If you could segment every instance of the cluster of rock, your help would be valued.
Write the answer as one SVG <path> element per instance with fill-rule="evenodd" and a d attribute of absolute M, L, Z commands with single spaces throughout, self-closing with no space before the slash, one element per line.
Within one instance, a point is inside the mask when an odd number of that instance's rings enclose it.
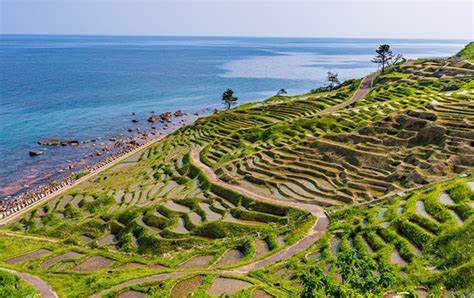
<path fill-rule="evenodd" d="M 178 110 L 173 113 L 167 112 L 157 115 L 154 114 L 148 117 L 147 121 L 151 123 L 158 121 L 162 123 L 171 123 L 172 121 L 172 117 L 182 117 L 188 114 L 181 111 L 182 110 Z M 52 138 L 38 141 L 38 145 L 49 146 L 78 146 L 81 142 L 77 140 L 61 140 Z M 114 142 L 113 147 L 116 148 L 120 148 L 129 145 L 135 146 L 139 145 L 139 141 L 135 138 L 129 139 L 120 139 L 112 138 L 108 140 Z M 95 153 L 90 155 L 90 157 L 95 156 L 101 156 L 105 153 L 111 151 L 111 148 L 106 145 L 102 143 L 102 147 L 95 151 Z M 29 156 L 36 156 L 44 154 L 47 152 L 47 149 L 43 149 L 39 150 L 35 150 L 29 151 Z M 140 133 L 141 129 L 139 128 L 129 128 L 127 131 L 130 133 L 135 132 Z M 148 139 L 148 132 L 144 132 L 141 137 L 146 140 Z M 94 139 L 95 140 L 85 141 L 83 143 L 95 142 L 98 140 Z M 166 130 L 170 127 L 166 124 L 162 128 Z M 132 118 L 132 122 L 135 123 L 140 122 L 137 120 Z M 150 134 L 155 135 L 157 134 L 153 131 L 151 131 Z M 135 116 L 135 113 L 131 113 L 132 116 Z M 156 129 L 156 127 L 152 127 L 152 129 Z"/>
<path fill-rule="evenodd" d="M 38 141 L 38 144 L 44 146 L 77 146 L 81 143 L 77 140 L 68 140 L 50 139 L 45 139 L 47 140 L 42 140 Z"/>
<path fill-rule="evenodd" d="M 167 122 L 171 122 L 172 113 L 170 112 L 166 112 L 159 115 L 153 115 L 149 116 L 148 120 L 146 121 L 153 123 L 157 121 L 159 121 L 163 123 Z"/>
<path fill-rule="evenodd" d="M 181 110 L 177 110 L 172 114 L 171 112 L 167 112 L 157 115 L 150 115 L 147 121 L 153 123 L 157 121 L 159 121 L 162 123 L 170 123 L 173 115 L 176 117 L 180 117 L 185 115 Z"/>
<path fill-rule="evenodd" d="M 46 185 L 41 186 L 33 191 L 24 193 L 16 197 L 0 200 L 0 219 L 4 218 L 30 205 L 47 196 L 60 191 L 66 187 L 76 183 L 76 172 L 70 172 L 70 174 L 66 177 Z M 123 139 L 110 138 L 109 141 L 114 142 L 113 147 L 121 150 L 112 154 L 91 166 L 85 167 L 82 171 L 93 173 L 126 154 L 138 148 L 147 144 L 149 139 L 149 134 L 154 135 L 162 133 L 153 131 L 157 127 L 152 127 L 153 130 L 149 132 L 145 131 L 138 137 Z M 179 110 L 173 113 L 169 112 L 163 113 L 159 115 L 153 115 L 147 120 L 151 122 L 159 121 L 163 123 L 171 122 L 172 116 L 179 117 L 188 115 Z M 71 140 L 45 139 L 37 143 L 44 146 L 76 146 L 81 143 L 76 140 Z M 89 156 L 101 156 L 105 153 L 112 151 L 112 149 L 104 143 L 100 143 L 101 148 L 94 153 Z M 30 151 L 30 156 L 40 155 L 46 152 L 47 149 L 39 151 Z M 99 138 L 92 140 L 82 142 L 85 143 L 95 143 Z M 170 127 L 166 124 L 163 127 L 164 131 Z M 72 165 L 68 165 L 70 170 L 76 168 Z M 134 132 L 133 127 L 127 131 Z M 140 132 L 140 128 L 136 128 L 136 132 Z M 140 137 L 144 141 L 144 145 L 140 141 Z M 184 126 L 185 120 L 181 120 Z"/>

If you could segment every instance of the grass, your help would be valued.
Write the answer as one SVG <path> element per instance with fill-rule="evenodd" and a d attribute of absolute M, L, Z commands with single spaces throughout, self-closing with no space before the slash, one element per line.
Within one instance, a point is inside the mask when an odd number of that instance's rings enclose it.
<path fill-rule="evenodd" d="M 109 169 L 25 214 L 17 221 L 0 230 L 0 266 L 30 272 L 51 284 L 61 297 L 90 295 L 131 279 L 163 273 L 180 271 L 179 265 L 195 256 L 211 255 L 210 268 L 229 249 L 239 249 L 244 257 L 224 269 L 234 268 L 255 261 L 255 239 L 264 240 L 270 248 L 270 254 L 280 251 L 304 237 L 316 220 L 306 211 L 285 207 L 286 200 L 321 205 L 332 214 L 329 231 L 309 249 L 283 261 L 238 278 L 251 282 L 252 286 L 238 293 L 236 297 L 250 297 L 253 290 L 259 288 L 278 297 L 301 295 L 303 291 L 317 295 L 379 295 L 387 291 L 414 290 L 421 285 L 439 295 L 447 287 L 455 288 L 455 293 L 465 293 L 473 289 L 469 278 L 472 267 L 471 243 L 462 240 L 472 232 L 473 194 L 466 182 L 473 180 L 472 174 L 466 178 L 455 178 L 473 171 L 471 150 L 473 111 L 472 70 L 458 60 L 421 60 L 396 65 L 380 76 L 367 96 L 332 114 L 322 116 L 320 112 L 350 99 L 361 80 L 351 80 L 334 90 L 294 96 L 275 96 L 263 102 L 243 105 L 199 120 L 179 130 L 140 152 L 136 156 Z M 205 276 L 195 295 L 205 296 L 217 273 L 207 268 L 196 268 L 177 278 L 127 287 L 151 296 L 167 296 L 175 283 L 197 274 Z M 191 160 L 190 151 L 201 147 L 200 160 L 213 169 L 220 179 L 281 201 L 281 205 L 263 203 L 212 182 Z M 76 272 L 71 268 L 98 254 L 116 261 L 108 267 L 91 273 Z M 51 250 L 50 254 L 15 265 L 2 263 L 8 258 L 30 252 L 42 248 Z M 40 266 L 45 260 L 69 251 L 81 253 L 82 257 L 72 260 L 63 260 L 47 269 Z M 450 205 L 442 204 L 438 198 L 443 191 L 455 202 Z M 123 269 L 118 267 L 126 262 L 141 262 L 143 267 Z M 112 235 L 117 243 L 100 245 L 101 239 Z M 182 219 L 186 230 L 178 234 L 174 229 Z M 55 243 L 26 237 L 45 237 Z M 239 222 L 224 221 L 230 214 Z M 111 297 L 126 289 L 105 293 Z M 286 243 L 279 245 L 277 239 L 282 237 Z M 201 219 L 196 224 L 192 217 L 197 215 Z M 444 183 L 437 183 L 449 178 L 454 179 Z M 426 213 L 420 213 L 421 203 Z M 340 246 L 336 255 L 336 240 Z M 399 198 L 396 193 L 407 192 Z M 151 268 L 160 263 L 162 268 Z"/>
<path fill-rule="evenodd" d="M 6 298 L 35 297 L 40 297 L 40 295 L 36 289 L 17 276 L 12 273 L 7 272 L 0 269 L 0 296 Z"/>
<path fill-rule="evenodd" d="M 467 218 L 461 225 L 450 218 L 439 224 L 441 229 L 435 234 L 428 233 L 418 222 L 413 222 L 411 216 L 417 212 L 414 207 L 416 202 L 435 198 L 455 185 L 460 188 L 473 178 L 463 178 L 450 182 L 437 184 L 433 187 L 416 191 L 402 197 L 397 197 L 380 205 L 369 207 L 348 208 L 334 213 L 331 217 L 329 232 L 305 254 L 300 254 L 285 262 L 254 273 L 254 276 L 271 283 L 291 284 L 291 280 L 282 279 L 275 275 L 282 267 L 292 269 L 295 278 L 303 283 L 303 289 L 317 295 L 380 295 L 390 289 L 415 291 L 419 286 L 424 286 L 436 295 L 442 294 L 445 289 L 456 289 L 457 293 L 470 293 L 474 285 L 467 277 L 471 271 L 474 254 L 471 250 L 473 225 L 472 217 Z M 330 239 L 335 237 L 341 240 L 341 247 L 336 256 L 331 252 Z M 396 249 L 404 260 L 403 264 L 392 263 L 389 256 Z M 441 205 L 439 210 L 426 209 L 433 216 L 439 216 L 440 212 L 448 212 L 452 207 Z M 464 192 L 462 199 L 469 200 L 474 191 Z M 321 255 L 316 259 L 308 259 L 307 255 L 313 252 Z M 402 206 L 404 211 L 400 214 L 396 211 Z M 319 291 L 314 288 L 314 284 L 320 284 Z M 382 221 L 388 223 L 385 227 L 381 226 Z M 383 217 L 377 217 L 384 209 Z M 326 274 L 329 264 L 332 268 Z"/>
<path fill-rule="evenodd" d="M 459 57 L 471 60 L 471 61 L 474 60 L 474 42 L 471 42 L 465 46 L 461 51 L 456 54 L 457 57 Z"/>

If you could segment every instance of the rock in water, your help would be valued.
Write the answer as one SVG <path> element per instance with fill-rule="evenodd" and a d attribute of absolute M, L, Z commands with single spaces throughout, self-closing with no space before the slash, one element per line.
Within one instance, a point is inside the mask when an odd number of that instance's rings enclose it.
<path fill-rule="evenodd" d="M 157 115 L 151 115 L 148 119 L 147 121 L 152 123 L 157 121 L 158 119 L 159 121 L 159 116 Z"/>
<path fill-rule="evenodd" d="M 36 156 L 41 155 L 45 153 L 45 151 L 29 151 L 29 155 L 32 156 Z"/>
<path fill-rule="evenodd" d="M 63 140 L 63 141 L 56 139 L 45 139 L 47 140 L 42 140 L 38 141 L 39 146 L 40 145 L 49 146 L 78 146 L 80 142 L 77 140 Z"/>
<path fill-rule="evenodd" d="M 77 140 L 64 140 L 66 141 L 61 141 L 61 146 L 77 146 L 79 145 L 79 141 Z"/>
<path fill-rule="evenodd" d="M 38 144 L 41 145 L 53 146 L 57 146 L 61 144 L 61 141 L 57 139 L 49 139 L 45 140 L 42 140 L 38 141 Z"/>

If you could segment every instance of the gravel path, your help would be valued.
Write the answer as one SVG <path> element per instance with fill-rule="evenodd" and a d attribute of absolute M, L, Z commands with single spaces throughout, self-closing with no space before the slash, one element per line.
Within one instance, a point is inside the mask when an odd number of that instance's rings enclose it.
<path fill-rule="evenodd" d="M 357 100 L 366 96 L 369 92 L 372 86 L 373 81 L 377 77 L 379 73 L 375 72 L 364 78 L 360 85 L 358 89 L 349 100 L 344 102 L 340 104 L 329 108 L 323 111 L 318 113 L 320 115 L 330 114 L 335 112 L 340 109 L 345 107 L 351 104 Z"/>
<path fill-rule="evenodd" d="M 226 183 L 218 178 L 212 169 L 207 166 L 200 161 L 200 149 L 198 148 L 191 151 L 191 162 L 197 167 L 203 171 L 211 182 L 233 190 L 241 194 L 259 201 L 262 201 L 268 203 L 287 206 L 308 211 L 318 219 L 313 226 L 304 237 L 294 244 L 282 250 L 275 254 L 261 260 L 234 269 L 229 271 L 225 271 L 226 273 L 245 274 L 251 271 L 262 268 L 279 261 L 290 258 L 297 253 L 310 247 L 315 241 L 319 240 L 327 229 L 329 221 L 324 211 L 321 207 L 315 205 L 283 200 L 278 200 L 255 193 L 249 190 L 236 185 Z"/>
<path fill-rule="evenodd" d="M 259 269 L 289 258 L 300 252 L 305 250 L 310 247 L 313 243 L 320 239 L 327 229 L 329 224 L 329 220 L 321 207 L 315 205 L 289 201 L 285 200 L 278 200 L 255 193 L 249 190 L 233 184 L 229 184 L 219 179 L 212 169 L 200 161 L 200 147 L 191 151 L 191 162 L 197 167 L 202 170 L 211 182 L 233 190 L 241 194 L 256 200 L 268 203 L 287 206 L 307 211 L 317 218 L 316 222 L 307 233 L 304 237 L 294 244 L 276 253 L 258 261 L 229 270 L 212 270 L 208 272 L 215 273 L 237 275 L 244 275 L 254 270 Z M 364 78 L 359 88 L 349 100 L 336 106 L 330 108 L 317 114 L 327 114 L 332 113 L 351 104 L 357 100 L 367 95 L 371 88 L 372 84 L 378 73 L 374 73 Z M 113 290 L 117 290 L 128 286 L 147 282 L 179 277 L 187 273 L 185 272 L 177 272 L 175 273 L 166 273 L 135 279 L 123 283 L 95 294 L 91 297 L 97 298 L 106 293 Z"/>
<path fill-rule="evenodd" d="M 249 190 L 236 185 L 229 184 L 219 179 L 212 169 L 207 166 L 200 161 L 200 147 L 191 151 L 191 159 L 192 163 L 203 171 L 211 182 L 233 190 L 241 194 L 256 200 L 268 203 L 287 206 L 307 211 L 317 218 L 316 222 L 307 233 L 304 237 L 294 244 L 276 253 L 258 261 L 230 270 L 215 270 L 209 272 L 227 274 L 235 274 L 242 275 L 254 270 L 259 269 L 289 258 L 300 252 L 305 250 L 322 237 L 329 225 L 329 221 L 323 209 L 319 206 L 284 200 L 278 200 L 255 193 Z M 151 282 L 180 277 L 186 274 L 186 272 L 176 272 L 172 273 L 164 273 L 130 280 L 99 292 L 91 297 L 98 298 L 108 292 L 129 286 L 147 282 Z M 327 114 L 332 113 L 351 104 L 357 100 L 367 95 L 371 88 L 373 81 L 376 77 L 378 73 L 374 73 L 364 78 L 359 88 L 349 100 L 336 106 L 330 108 L 318 114 Z M 5 270 L 16 274 L 38 289 L 43 297 L 58 297 L 51 287 L 40 279 L 29 274 L 8 269 L 0 268 L 1 270 Z M 132 153 L 125 156 L 128 157 L 133 154 L 142 149 L 142 147 Z M 111 164 L 115 164 L 125 158 L 121 158 Z M 15 218 L 24 212 L 18 212 Z M 58 195 L 57 192 L 54 196 Z M 11 217 L 8 221 L 12 220 Z"/>

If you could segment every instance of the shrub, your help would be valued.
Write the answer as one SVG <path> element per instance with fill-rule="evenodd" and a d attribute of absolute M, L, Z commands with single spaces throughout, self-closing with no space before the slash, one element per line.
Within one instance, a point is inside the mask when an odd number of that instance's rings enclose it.
<path fill-rule="evenodd" d="M 251 226 L 230 223 L 226 222 L 216 221 L 215 222 L 205 223 L 197 227 L 193 232 L 194 235 L 215 239 L 228 237 L 233 236 L 233 237 L 245 235 L 248 236 L 260 230 L 260 228 Z"/>
<path fill-rule="evenodd" d="M 474 192 L 470 189 L 468 185 L 464 183 L 456 183 L 458 184 L 451 188 L 446 191 L 448 194 L 452 199 L 454 201 L 457 203 L 461 203 L 461 202 L 470 200 L 474 200 Z"/>
<path fill-rule="evenodd" d="M 278 217 L 274 215 L 257 212 L 254 212 L 242 210 L 236 208 L 231 211 L 231 212 L 234 217 L 239 219 L 253 221 L 257 221 L 266 223 L 271 222 L 281 222 L 282 218 Z"/>
<path fill-rule="evenodd" d="M 389 242 L 395 245 L 395 246 L 404 260 L 411 262 L 415 257 L 415 255 L 412 251 L 409 243 L 394 232 L 390 230 L 386 229 L 382 229 L 381 228 L 380 233 L 383 237 L 385 239 Z"/>
<path fill-rule="evenodd" d="M 0 297 L 38 297 L 39 295 L 35 289 L 14 274 L 0 270 Z"/>
<path fill-rule="evenodd" d="M 456 289 L 458 293 L 463 291 L 465 295 L 460 296 L 463 297 L 469 297 L 474 290 L 474 279 L 472 278 L 474 275 L 474 261 L 470 261 L 470 262 L 455 269 L 449 271 L 445 279 L 445 284 L 447 288 L 452 288 Z"/>
<path fill-rule="evenodd" d="M 236 248 L 244 254 L 244 256 L 248 256 L 252 257 L 255 253 L 255 248 L 254 248 L 252 240 L 248 239 L 241 244 Z"/>
<path fill-rule="evenodd" d="M 383 248 L 385 245 L 381 239 L 379 237 L 374 231 L 371 231 L 367 233 L 366 236 L 367 241 L 371 247 L 374 251 L 377 251 Z"/>
<path fill-rule="evenodd" d="M 169 226 L 170 226 L 170 220 L 169 220 L 166 218 L 155 215 L 151 213 L 146 213 L 143 218 L 143 222 L 147 225 L 153 227 L 159 228 L 160 229 L 164 229 Z"/>
<path fill-rule="evenodd" d="M 420 215 L 411 213 L 407 216 L 409 220 L 410 221 L 414 223 L 415 223 L 436 235 L 440 233 L 441 231 L 441 226 L 437 223 Z"/>
<path fill-rule="evenodd" d="M 141 212 L 138 208 L 134 207 L 127 209 L 122 212 L 117 216 L 117 220 L 121 223 L 125 225 L 126 225 L 131 221 L 137 217 L 141 214 Z"/>
<path fill-rule="evenodd" d="M 474 252 L 472 248 L 474 241 L 474 221 L 469 220 L 462 226 L 446 230 L 443 234 L 442 234 L 433 242 L 432 249 L 433 252 L 436 257 L 438 268 L 447 267 L 449 268 L 461 265 L 471 261 L 474 257 Z"/>
<path fill-rule="evenodd" d="M 87 171 L 83 171 L 85 172 L 78 173 L 75 178 L 77 180 L 89 174 L 91 172 Z"/>
<path fill-rule="evenodd" d="M 398 219 L 393 221 L 399 232 L 407 238 L 411 240 L 417 247 L 423 248 L 423 249 L 429 245 L 433 238 L 432 236 L 415 225 L 411 223 L 404 219 Z"/>
<path fill-rule="evenodd" d="M 474 212 L 472 207 L 465 203 L 460 203 L 462 204 L 457 204 L 454 208 L 456 213 L 460 216 L 463 221 L 466 221 Z"/>

